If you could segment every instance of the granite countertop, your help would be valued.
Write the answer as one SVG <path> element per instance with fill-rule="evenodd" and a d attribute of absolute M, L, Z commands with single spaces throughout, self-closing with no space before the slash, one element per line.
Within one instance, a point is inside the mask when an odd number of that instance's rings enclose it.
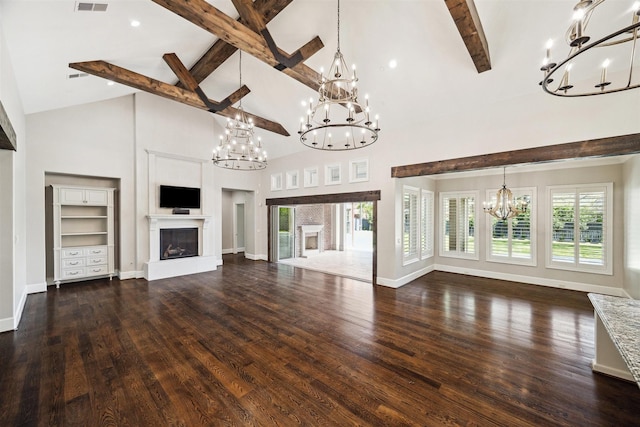
<path fill-rule="evenodd" d="M 592 303 L 596 312 L 628 367 L 633 377 L 640 387 L 640 300 L 597 294 L 589 293 L 588 296 Z"/>

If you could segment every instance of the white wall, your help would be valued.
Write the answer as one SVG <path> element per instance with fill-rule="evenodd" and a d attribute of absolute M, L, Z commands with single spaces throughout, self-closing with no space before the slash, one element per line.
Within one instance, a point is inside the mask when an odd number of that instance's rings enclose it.
<path fill-rule="evenodd" d="M 640 155 L 633 157 L 624 164 L 623 171 L 623 178 L 625 183 L 624 200 L 624 277 L 624 288 L 627 294 L 633 298 L 640 299 Z"/>
<path fill-rule="evenodd" d="M 45 173 L 119 179 L 121 184 L 119 218 L 128 219 L 135 217 L 134 202 L 135 198 L 133 164 L 133 140 L 134 136 L 133 107 L 133 98 L 129 96 L 107 101 L 35 114 L 27 115 L 27 127 L 29 138 L 27 146 L 27 156 L 26 197 L 28 209 L 26 219 L 30 225 L 27 243 L 30 264 L 26 282 L 31 286 L 45 286 L 46 281 L 45 242 Z M 123 220 L 120 224 L 120 270 L 126 272 L 135 265 L 135 236 L 132 220 Z"/>
<path fill-rule="evenodd" d="M 26 156 L 25 147 L 26 139 L 25 118 L 5 40 L 3 30 L 0 25 L 0 99 L 17 136 L 17 151 L 0 150 L 0 332 L 17 328 L 20 321 L 28 290 L 26 286 L 26 253 L 25 184 L 25 172 Z M 0 4 L 0 15 L 2 12 L 2 4 Z"/>

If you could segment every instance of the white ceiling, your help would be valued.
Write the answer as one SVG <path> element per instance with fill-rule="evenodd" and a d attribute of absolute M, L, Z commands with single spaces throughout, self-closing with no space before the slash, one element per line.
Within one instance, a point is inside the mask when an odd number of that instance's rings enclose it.
<path fill-rule="evenodd" d="M 540 65 L 546 40 L 552 36 L 559 42 L 569 22 L 574 2 L 569 0 L 475 0 L 489 46 L 493 70 L 478 74 L 443 0 L 342 0 L 341 5 L 341 49 L 348 63 L 357 63 L 360 91 L 370 95 L 372 109 L 379 114 L 382 131 L 411 127 L 430 117 L 438 117 L 490 106 L 540 91 Z M 216 37 L 149 0 L 97 0 L 108 4 L 107 12 L 76 12 L 74 0 L 0 0 L 2 28 L 16 76 L 25 113 L 29 114 L 119 97 L 137 91 L 124 85 L 108 86 L 106 80 L 92 76 L 68 80 L 67 75 L 77 72 L 67 67 L 69 62 L 103 60 L 169 83 L 178 81 L 161 56 L 173 51 L 188 68 L 212 45 Z M 281 123 L 292 135 L 289 139 L 259 130 L 272 157 L 303 149 L 301 144 L 285 143 L 295 139 L 300 117 L 305 113 L 300 101 L 314 95 L 312 90 L 245 53 L 243 57 L 243 81 L 252 91 L 243 100 L 244 110 Z M 291 53 L 318 34 L 326 46 L 305 63 L 314 69 L 328 68 L 336 47 L 336 2 L 325 0 L 295 0 L 267 26 L 280 48 Z M 239 87 L 237 53 L 200 85 L 210 99 L 221 100 Z M 234 18 L 238 16 L 230 0 L 207 0 L 213 5 Z M 136 29 L 129 24 L 134 18 L 142 23 Z M 397 60 L 397 68 L 389 69 L 390 59 Z M 215 115 L 221 124 L 225 118 Z"/>

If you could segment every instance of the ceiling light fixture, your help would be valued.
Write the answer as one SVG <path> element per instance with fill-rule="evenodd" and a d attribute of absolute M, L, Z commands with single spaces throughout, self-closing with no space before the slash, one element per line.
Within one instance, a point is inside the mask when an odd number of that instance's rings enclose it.
<path fill-rule="evenodd" d="M 528 205 L 526 201 L 515 201 L 514 203 L 512 191 L 506 187 L 506 166 L 503 170 L 503 186 L 497 191 L 495 200 L 488 202 L 483 202 L 483 208 L 484 212 L 500 220 L 506 221 L 504 220 L 515 217 L 521 213 L 526 212 Z"/>
<path fill-rule="evenodd" d="M 237 113 L 234 120 L 228 117 L 224 135 L 220 135 L 219 140 L 219 144 L 214 151 L 212 160 L 215 165 L 223 168 L 237 170 L 258 170 L 265 169 L 267 164 L 267 155 L 266 151 L 262 149 L 260 136 L 256 139 L 254 135 L 254 125 L 252 119 L 248 118 L 242 107 L 242 99 L 240 99 Z M 242 51 L 239 50 L 239 63 L 240 87 L 242 87 Z"/>
<path fill-rule="evenodd" d="M 358 97 L 357 78 L 355 64 L 350 71 L 340 50 L 340 1 L 338 0 L 337 15 L 337 50 L 326 78 L 321 68 L 318 95 L 318 101 L 315 105 L 312 98 L 308 104 L 304 103 L 307 108 L 306 117 L 301 118 L 299 133 L 301 142 L 308 147 L 321 150 L 334 151 L 352 150 L 366 147 L 371 145 L 378 139 L 379 125 L 379 117 L 371 115 L 368 96 L 365 95 L 364 105 L 359 102 Z"/>
<path fill-rule="evenodd" d="M 588 34 L 588 27 L 597 6 L 602 5 L 606 0 L 581 0 L 574 6 L 573 19 L 566 33 L 565 38 L 570 50 L 565 59 L 558 63 L 553 62 L 551 55 L 552 40 L 548 41 L 546 47 L 546 55 L 541 67 L 544 77 L 540 84 L 544 91 L 552 95 L 567 97 L 575 97 L 597 95 L 619 92 L 640 87 L 640 82 L 633 80 L 634 62 L 640 24 L 640 1 L 636 1 L 628 11 L 622 12 L 621 16 L 631 13 L 631 24 L 617 29 L 605 35 L 590 43 L 591 38 Z M 603 54 L 601 60 L 597 61 L 599 70 L 594 73 L 592 67 L 585 64 L 586 61 L 581 62 L 585 67 L 574 65 L 578 61 L 578 56 L 591 51 L 590 57 L 594 57 L 596 52 L 607 52 L 612 55 L 616 54 L 627 56 L 625 50 L 619 47 L 624 44 L 629 44 L 631 55 L 627 58 L 619 58 L 618 64 L 629 63 L 628 70 L 622 82 L 615 84 L 607 79 L 607 70 L 612 61 Z M 570 70 L 576 75 L 576 71 L 582 71 L 582 76 L 577 79 L 572 76 L 575 81 L 583 84 L 570 83 Z M 559 76 L 562 69 L 562 76 L 558 85 L 551 88 L 554 74 Z M 600 79 L 596 77 L 599 73 Z"/>

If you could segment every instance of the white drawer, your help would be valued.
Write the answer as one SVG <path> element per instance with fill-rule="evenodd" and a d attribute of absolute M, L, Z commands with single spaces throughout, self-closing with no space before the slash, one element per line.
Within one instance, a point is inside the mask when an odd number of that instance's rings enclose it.
<path fill-rule="evenodd" d="M 86 269 L 86 274 L 87 276 L 98 275 L 103 275 L 108 274 L 108 269 L 106 265 L 98 265 L 94 266 L 88 266 Z"/>
<path fill-rule="evenodd" d="M 61 250 L 61 258 L 66 258 L 83 257 L 85 256 L 85 252 L 83 248 L 67 248 Z"/>
<path fill-rule="evenodd" d="M 105 246 L 101 247 L 93 247 L 85 249 L 85 252 L 87 256 L 103 255 L 107 256 L 107 248 L 108 247 Z"/>
<path fill-rule="evenodd" d="M 68 259 L 63 259 L 62 262 L 62 266 L 64 269 L 81 267 L 85 266 L 85 258 L 72 258 Z"/>
<path fill-rule="evenodd" d="M 83 268 L 78 268 L 74 269 L 66 269 L 62 271 L 62 278 L 64 279 L 68 279 L 84 277 L 85 275 L 85 269 Z"/>
<path fill-rule="evenodd" d="M 107 264 L 107 257 L 105 256 L 88 256 L 86 259 L 86 263 L 88 266 L 97 265 Z"/>

